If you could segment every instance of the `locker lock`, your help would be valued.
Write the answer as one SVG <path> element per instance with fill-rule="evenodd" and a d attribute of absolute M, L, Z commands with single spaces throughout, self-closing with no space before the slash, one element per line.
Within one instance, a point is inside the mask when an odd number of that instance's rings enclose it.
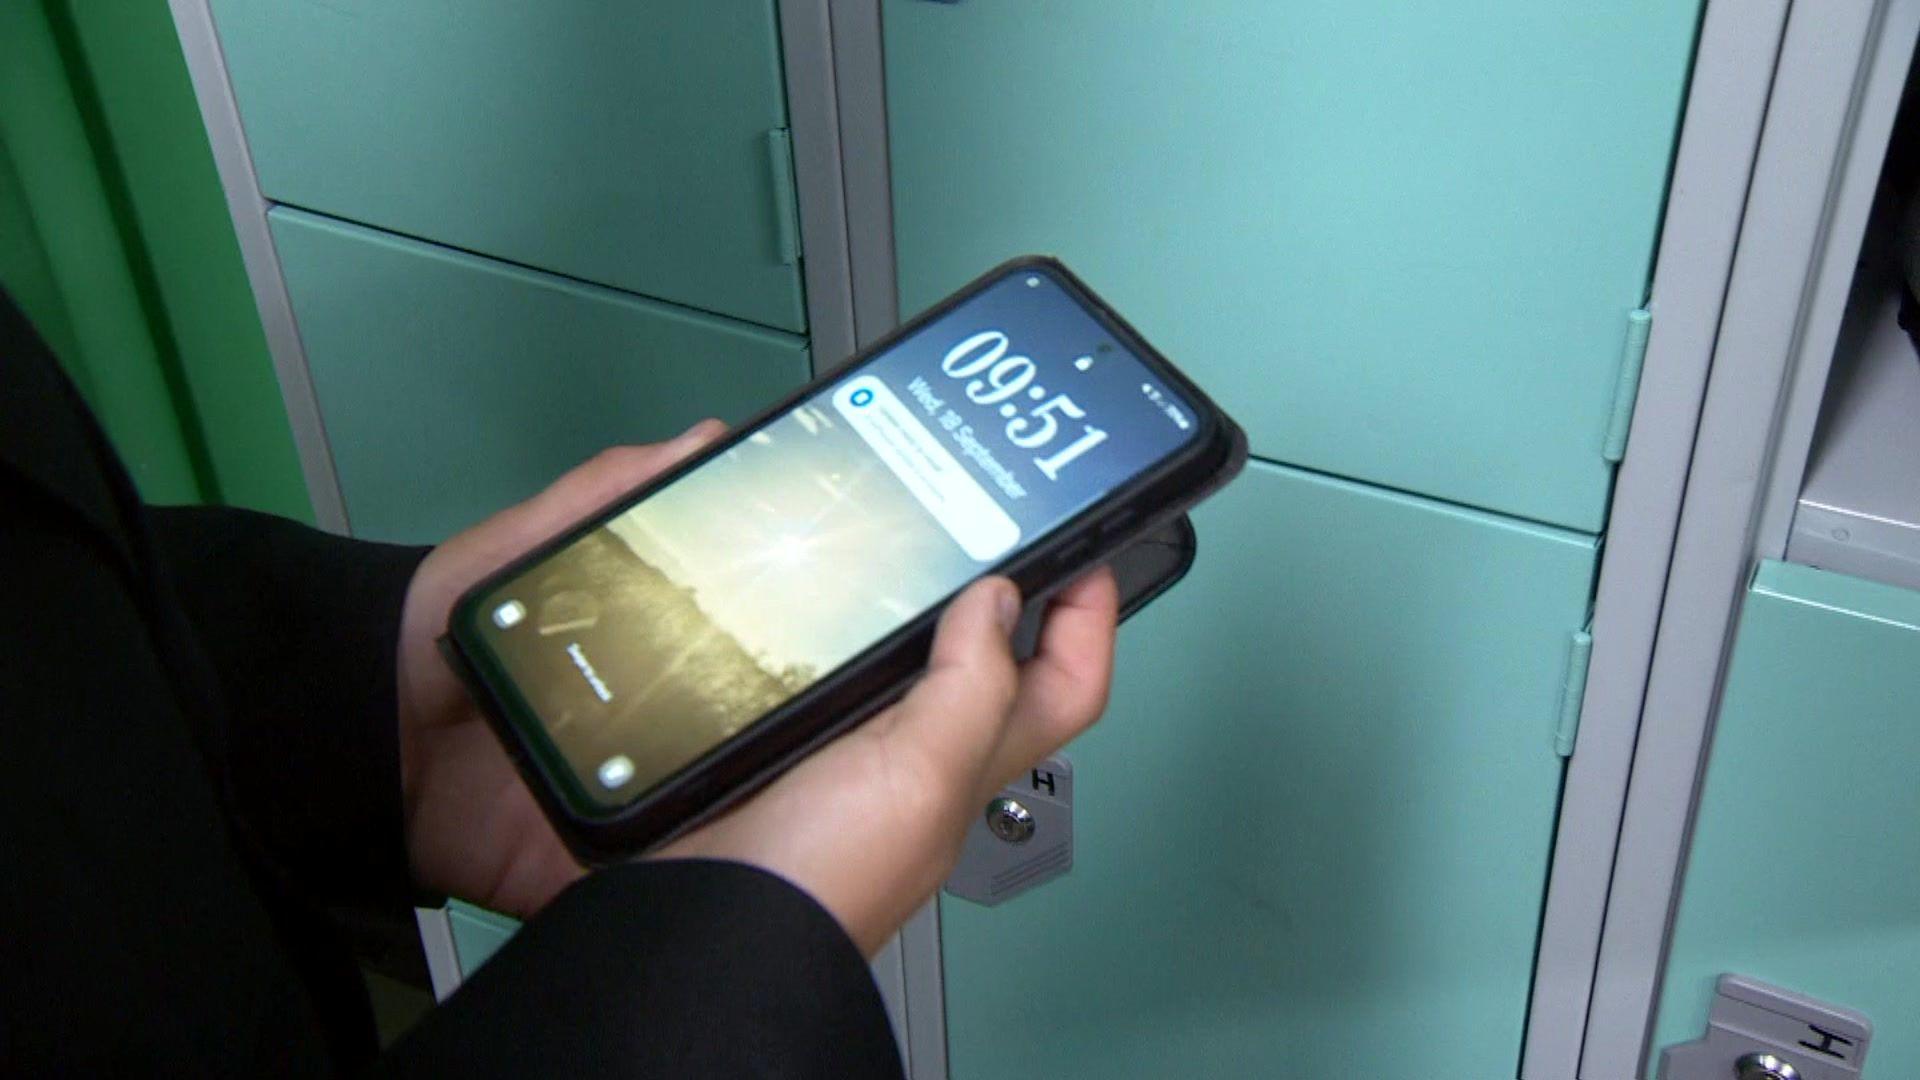
<path fill-rule="evenodd" d="M 1036 764 L 1028 773 L 994 794 L 967 830 L 957 864 L 943 888 L 952 896 L 991 907 L 1059 878 L 1071 869 L 1073 858 L 1073 767 L 1065 755 L 1055 755 Z"/>
<path fill-rule="evenodd" d="M 990 800 L 985 813 L 985 820 L 988 828 L 997 839 L 1010 844 L 1023 844 L 1032 839 L 1035 831 L 1035 823 L 1033 815 L 1022 803 L 1013 798 L 1003 796 Z"/>
<path fill-rule="evenodd" d="M 1667 1048 L 1662 1056 L 1657 1080 L 1859 1080 L 1871 1041 L 1872 1025 L 1868 1018 L 1858 1012 L 1729 972 L 1718 979 L 1703 1038 Z"/>
<path fill-rule="evenodd" d="M 1801 1074 L 1790 1064 L 1775 1055 L 1763 1051 L 1746 1054 L 1736 1062 L 1736 1080 L 1800 1080 Z"/>

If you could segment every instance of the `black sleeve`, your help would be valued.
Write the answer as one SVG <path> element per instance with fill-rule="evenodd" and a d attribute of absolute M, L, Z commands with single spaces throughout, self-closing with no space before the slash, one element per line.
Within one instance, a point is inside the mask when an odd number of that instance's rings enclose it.
<path fill-rule="evenodd" d="M 413 899 L 404 842 L 396 696 L 398 632 L 407 585 L 426 550 L 349 540 L 268 515 L 225 507 L 154 508 L 149 515 L 154 552 L 226 697 L 229 728 L 223 733 L 225 765 L 239 817 L 304 892 L 328 906 L 392 911 Z"/>
<path fill-rule="evenodd" d="M 818 1077 L 845 1080 L 903 1075 L 896 1045 L 870 971 L 839 924 L 803 891 L 774 875 L 740 864 L 710 861 L 628 863 L 594 873 L 560 895 L 382 1059 L 380 1072 L 392 1076 Z"/>

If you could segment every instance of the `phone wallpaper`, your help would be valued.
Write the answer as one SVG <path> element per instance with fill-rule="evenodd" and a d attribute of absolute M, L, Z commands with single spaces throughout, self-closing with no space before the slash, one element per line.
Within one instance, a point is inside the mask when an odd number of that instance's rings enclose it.
<path fill-rule="evenodd" d="M 1129 479 L 1173 453 L 1194 435 L 1195 415 L 1049 274 L 1022 269 L 1004 277 L 727 450 L 494 590 L 480 608 L 486 640 L 589 798 L 607 808 L 625 804 Z"/>

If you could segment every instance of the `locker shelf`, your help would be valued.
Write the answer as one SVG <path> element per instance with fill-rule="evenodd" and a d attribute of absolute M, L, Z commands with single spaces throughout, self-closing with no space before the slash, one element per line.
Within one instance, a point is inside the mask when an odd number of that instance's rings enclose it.
<path fill-rule="evenodd" d="M 1839 340 L 1821 429 L 1798 504 L 1786 554 L 1790 561 L 1920 590 L 1920 353 L 1897 321 L 1901 285 L 1897 275 L 1864 271 Z"/>

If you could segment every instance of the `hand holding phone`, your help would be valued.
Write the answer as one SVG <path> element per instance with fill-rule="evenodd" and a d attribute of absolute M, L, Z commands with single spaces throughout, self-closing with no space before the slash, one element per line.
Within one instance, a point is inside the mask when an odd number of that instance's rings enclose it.
<path fill-rule="evenodd" d="M 611 448 L 564 475 L 532 499 L 499 512 L 430 551 L 408 585 L 396 664 L 405 841 L 413 880 L 423 889 L 462 898 L 504 913 L 524 917 L 532 914 L 583 872 L 524 783 L 465 686 L 435 645 L 456 599 L 499 566 L 533 549 L 560 529 L 659 474 L 724 433 L 724 425 L 708 419 L 666 443 Z"/>
<path fill-rule="evenodd" d="M 443 644 L 561 836 L 582 858 L 608 860 L 641 854 L 714 815 L 903 694 L 926 665 L 940 612 L 974 579 L 1000 574 L 1039 599 L 1172 520 L 1236 473 L 1247 456 L 1244 435 L 1221 410 L 1055 260 L 1031 257 L 1000 266 L 856 358 L 642 488 L 611 502 L 473 587 L 452 607 Z"/>
<path fill-rule="evenodd" d="M 1017 595 L 1005 579 L 987 579 L 964 591 L 943 613 L 927 672 L 901 701 L 813 754 L 741 806 L 662 848 L 657 857 L 706 857 L 743 861 L 777 873 L 806 890 L 833 914 L 869 959 L 929 899 L 953 869 L 967 827 L 993 792 L 1088 728 L 1104 709 L 1112 668 L 1117 594 L 1112 575 L 1103 569 L 1074 583 L 1053 601 L 1034 657 L 1017 666 L 1007 645 Z"/>
<path fill-rule="evenodd" d="M 1113 644 L 1112 578 L 1100 571 L 1067 588 L 1053 603 L 1034 656 L 1020 666 L 1009 692 L 1004 622 L 1005 581 L 985 581 L 950 604 L 937 638 L 931 673 L 906 698 L 847 737 L 832 743 L 729 814 L 685 835 L 655 855 L 732 859 L 780 874 L 815 896 L 871 955 L 930 894 L 951 868 L 960 835 L 988 790 L 1085 729 L 1104 705 Z M 538 497 L 488 520 L 433 551 L 408 590 L 399 668 L 407 839 L 415 878 L 421 885 L 525 917 L 582 874 L 432 642 L 456 596 L 495 567 L 719 436 L 720 426 L 709 421 L 670 443 L 613 449 L 563 477 Z"/>

